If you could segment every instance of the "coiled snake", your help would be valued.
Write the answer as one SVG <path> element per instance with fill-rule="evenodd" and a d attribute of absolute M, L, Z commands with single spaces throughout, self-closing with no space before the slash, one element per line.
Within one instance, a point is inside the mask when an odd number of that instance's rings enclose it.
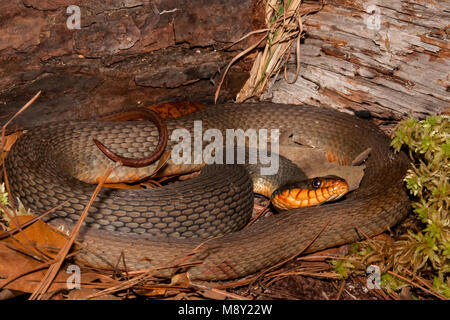
<path fill-rule="evenodd" d="M 246 212 L 251 212 L 253 197 L 248 169 L 238 165 L 206 166 L 199 177 L 153 190 L 133 190 L 103 189 L 92 206 L 83 228 L 77 238 L 85 248 L 76 255 L 78 259 L 100 267 L 113 267 L 123 252 L 128 269 L 171 266 L 177 261 L 201 261 L 186 268 L 190 279 L 219 280 L 241 277 L 273 265 L 301 251 L 310 252 L 350 242 L 381 233 L 404 218 L 409 209 L 409 201 L 402 181 L 407 169 L 407 160 L 404 154 L 394 154 L 389 147 L 389 139 L 375 126 L 366 121 L 337 111 L 318 107 L 261 103 L 257 104 L 229 104 L 210 107 L 188 116 L 166 121 L 169 135 L 177 128 L 183 128 L 194 134 L 194 120 L 201 119 L 203 132 L 209 128 L 217 128 L 225 134 L 225 129 L 279 129 L 282 136 L 301 136 L 302 143 L 325 150 L 334 155 L 342 162 L 349 163 L 364 150 L 371 148 L 364 177 L 359 188 L 340 201 L 322 206 L 292 210 L 266 218 L 248 228 L 228 233 L 245 224 Z M 150 155 L 158 141 L 158 132 L 151 122 L 66 121 L 33 128 L 19 138 L 7 157 L 6 168 L 13 194 L 19 198 L 25 206 L 37 212 L 46 211 L 66 201 L 64 206 L 53 214 L 52 223 L 71 228 L 86 204 L 95 186 L 84 182 L 95 182 L 96 172 L 103 172 L 113 163 L 99 151 L 91 139 L 99 139 L 118 154 L 132 158 L 141 158 Z M 138 179 L 152 174 L 156 164 L 141 168 L 118 167 L 114 171 L 110 181 L 119 181 L 125 176 Z M 290 166 L 281 162 L 279 174 L 285 177 L 292 174 Z M 164 276 L 170 276 L 171 268 L 159 271 Z M 216 237 L 205 240 L 203 230 Z M 175 165 L 169 161 L 166 171 L 170 172 Z M 184 171 L 191 169 L 189 165 L 182 165 Z M 224 219 L 232 223 L 223 227 Z M 176 142 L 169 142 L 168 147 L 173 147 Z"/>

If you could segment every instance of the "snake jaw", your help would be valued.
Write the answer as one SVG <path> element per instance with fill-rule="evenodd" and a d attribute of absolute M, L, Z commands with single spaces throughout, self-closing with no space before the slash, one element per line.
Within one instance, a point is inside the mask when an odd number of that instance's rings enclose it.
<path fill-rule="evenodd" d="M 346 181 L 342 179 L 338 178 L 325 178 L 326 182 L 324 183 L 327 184 L 328 192 L 331 196 L 323 202 L 329 202 L 337 200 L 341 198 L 347 193 L 349 192 L 349 187 Z"/>

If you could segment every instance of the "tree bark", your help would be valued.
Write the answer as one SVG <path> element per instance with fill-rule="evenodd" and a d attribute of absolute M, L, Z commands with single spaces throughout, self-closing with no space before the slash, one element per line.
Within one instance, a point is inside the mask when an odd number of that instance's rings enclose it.
<path fill-rule="evenodd" d="M 307 17 L 304 25 L 306 36 L 301 48 L 301 68 L 300 75 L 294 84 L 289 84 L 283 79 L 276 82 L 263 98 L 276 102 L 293 103 L 306 103 L 316 105 L 326 105 L 347 111 L 367 111 L 359 114 L 372 116 L 379 119 L 378 123 L 388 125 L 410 113 L 418 117 L 440 113 L 450 106 L 450 46 L 449 42 L 450 12 L 448 1 L 398 0 L 389 1 L 375 0 L 369 2 L 362 0 L 329 0 L 322 10 L 318 13 Z M 293 57 L 288 66 L 288 79 L 293 79 L 295 70 Z"/>
<path fill-rule="evenodd" d="M 14 122 L 16 126 L 29 126 L 53 120 L 83 118 L 114 111 L 126 107 L 172 101 L 184 101 L 211 102 L 221 70 L 242 46 L 234 46 L 232 51 L 223 49 L 253 29 L 254 5 L 251 0 L 203 0 L 199 1 L 179 0 L 110 0 L 106 1 L 40 0 L 12 0 L 0 2 L 0 120 L 2 124 L 40 90 L 44 91 L 37 101 Z M 234 97 L 248 74 L 247 66 L 240 64 L 232 69 L 223 87 L 221 99 L 230 99 Z M 73 3 L 80 8 L 80 29 L 75 28 L 74 11 L 66 12 Z"/>

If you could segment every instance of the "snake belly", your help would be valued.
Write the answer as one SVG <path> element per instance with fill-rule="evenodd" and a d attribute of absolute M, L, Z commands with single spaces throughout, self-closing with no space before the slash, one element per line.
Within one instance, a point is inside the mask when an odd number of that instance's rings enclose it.
<path fill-rule="evenodd" d="M 245 166 L 231 165 L 205 167 L 198 178 L 152 190 L 131 190 L 103 189 L 94 202 L 85 223 L 77 238 L 83 246 L 75 258 L 96 267 L 112 268 L 124 254 L 127 269 L 158 268 L 160 276 L 170 276 L 175 269 L 170 267 L 181 261 L 185 264 L 197 262 L 185 269 L 190 279 L 207 280 L 222 280 L 242 277 L 273 265 L 301 251 L 307 253 L 351 242 L 381 233 L 404 218 L 411 207 L 402 181 L 409 164 L 404 153 L 394 154 L 389 146 L 389 139 L 374 125 L 364 120 L 333 110 L 319 107 L 265 103 L 216 105 L 187 116 L 166 121 L 170 136 L 174 129 L 184 128 L 194 136 L 194 120 L 202 120 L 202 131 L 212 128 L 221 130 L 225 138 L 225 129 L 279 129 L 282 137 L 299 136 L 303 144 L 323 149 L 334 155 L 343 163 L 349 163 L 366 149 L 371 148 L 370 156 L 366 161 L 365 175 L 359 188 L 340 201 L 321 206 L 291 210 L 265 218 L 248 228 L 240 229 L 244 224 L 253 206 L 252 183 Z M 149 155 L 158 142 L 157 128 L 151 123 L 139 122 L 68 121 L 45 125 L 31 129 L 20 137 L 8 155 L 5 163 L 12 192 L 25 206 L 37 213 L 49 210 L 63 203 L 63 207 L 52 214 L 51 223 L 71 229 L 87 203 L 95 187 L 91 183 L 112 164 L 96 147 L 91 138 L 100 139 L 116 153 L 131 158 L 141 158 Z M 144 168 L 116 168 L 111 178 L 112 182 L 132 176 L 136 180 L 154 172 L 152 165 Z M 187 172 L 199 165 L 176 165 L 169 160 L 164 170 L 169 172 L 180 170 Z M 281 175 L 293 174 L 280 163 Z M 178 141 L 169 141 L 168 148 L 174 147 Z M 230 223 L 222 223 L 223 219 L 228 219 Z"/>

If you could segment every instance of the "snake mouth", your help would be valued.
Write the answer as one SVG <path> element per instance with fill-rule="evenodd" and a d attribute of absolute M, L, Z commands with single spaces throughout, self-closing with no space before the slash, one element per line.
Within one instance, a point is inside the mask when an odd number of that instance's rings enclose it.
<path fill-rule="evenodd" d="M 331 176 L 333 177 L 320 177 L 281 187 L 274 191 L 271 197 L 272 204 L 278 211 L 282 211 L 318 205 L 328 202 L 335 201 L 343 197 L 349 191 L 349 187 L 346 181 L 338 177 Z"/>

